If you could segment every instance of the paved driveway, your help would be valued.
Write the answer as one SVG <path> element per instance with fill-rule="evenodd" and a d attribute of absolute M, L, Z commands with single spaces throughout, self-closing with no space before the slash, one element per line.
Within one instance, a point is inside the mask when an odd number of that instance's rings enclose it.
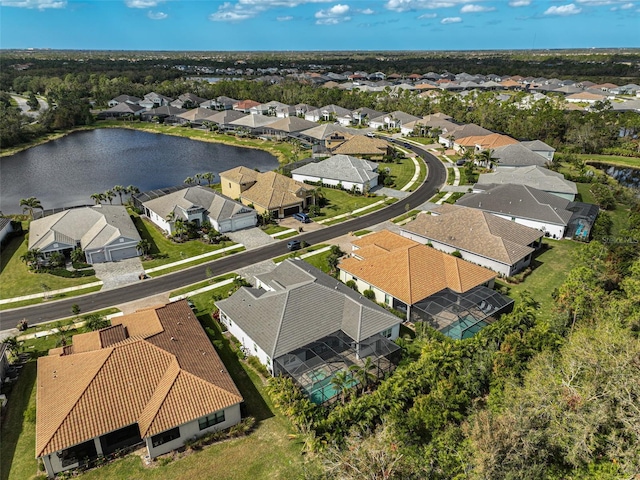
<path fill-rule="evenodd" d="M 129 259 L 122 260 L 115 262 L 109 262 L 93 264 L 97 277 L 104 282 L 101 290 L 107 290 L 142 281 L 138 278 L 144 271 L 139 257 Z"/>
<path fill-rule="evenodd" d="M 276 240 L 262 231 L 259 227 L 254 227 L 233 232 L 228 232 L 224 234 L 236 243 L 242 243 L 248 251 L 270 243 L 274 243 Z"/>

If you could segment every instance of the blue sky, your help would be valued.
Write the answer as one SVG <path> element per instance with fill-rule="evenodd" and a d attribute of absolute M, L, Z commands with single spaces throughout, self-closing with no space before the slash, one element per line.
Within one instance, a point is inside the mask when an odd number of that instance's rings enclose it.
<path fill-rule="evenodd" d="M 640 0 L 338 0 L 237 0 L 221 1 L 199 0 L 0 0 L 0 48 L 105 49 L 126 50 L 451 50 L 640 47 Z"/>

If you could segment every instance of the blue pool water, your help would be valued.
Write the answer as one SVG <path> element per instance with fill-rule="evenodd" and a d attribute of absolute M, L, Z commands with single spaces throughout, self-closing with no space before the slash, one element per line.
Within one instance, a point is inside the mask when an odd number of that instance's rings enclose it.
<path fill-rule="evenodd" d="M 488 325 L 486 322 L 482 321 L 476 323 L 476 320 L 470 316 L 466 316 L 451 324 L 445 334 L 454 339 L 463 339 L 470 338 L 482 329 Z"/>

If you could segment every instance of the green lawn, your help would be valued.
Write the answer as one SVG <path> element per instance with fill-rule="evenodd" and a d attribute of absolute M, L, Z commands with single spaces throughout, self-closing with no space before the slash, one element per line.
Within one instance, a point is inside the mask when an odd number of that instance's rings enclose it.
<path fill-rule="evenodd" d="M 287 419 L 276 410 L 264 390 L 264 381 L 245 363 L 241 362 L 209 315 L 213 307 L 213 296 L 216 292 L 225 296 L 230 287 L 224 287 L 214 291 L 192 296 L 202 323 L 213 331 L 219 353 L 245 400 L 248 415 L 255 417 L 257 421 L 255 429 L 249 436 L 215 444 L 200 451 L 175 460 L 163 466 L 144 467 L 140 458 L 132 455 L 117 460 L 97 469 L 81 474 L 78 478 L 107 480 L 134 479 L 189 479 L 210 478 L 236 480 L 261 478 L 278 479 L 304 478 L 306 469 L 317 467 L 307 463 L 301 453 L 302 447 L 301 440 L 289 436 L 295 432 Z M 2 427 L 2 439 L 0 480 L 29 480 L 37 474 L 37 463 L 34 457 L 35 445 L 35 424 L 23 417 L 23 412 L 35 407 L 35 386 L 36 364 L 33 359 L 23 370 L 21 377 L 14 387 L 7 411 L 7 418 Z M 56 336 L 25 342 L 25 350 L 38 355 L 55 346 Z"/>
<path fill-rule="evenodd" d="M 453 168 L 452 167 L 448 167 L 450 168 L 447 168 L 447 177 L 446 184 L 449 185 L 453 185 L 453 184 L 455 180 L 455 173 Z"/>
<path fill-rule="evenodd" d="M 28 244 L 25 234 L 12 239 L 0 255 L 0 298 L 4 299 L 36 293 L 42 293 L 44 284 L 50 290 L 66 288 L 98 281 L 97 277 L 66 278 L 46 273 L 36 273 L 29 271 L 25 263 L 19 258 L 26 253 L 28 248 Z"/>
<path fill-rule="evenodd" d="M 390 171 L 390 175 L 394 180 L 394 186 L 390 188 L 400 189 L 410 182 L 415 172 L 415 167 L 413 161 L 409 158 L 403 158 L 400 163 L 391 162 L 379 163 L 378 171 L 382 171 L 387 167 Z"/>
<path fill-rule="evenodd" d="M 640 168 L 640 158 L 634 157 L 629 157 L 609 155 L 585 154 L 580 154 L 579 157 L 587 163 L 595 162 L 630 167 Z"/>
<path fill-rule="evenodd" d="M 398 223 L 402 222 L 402 221 L 414 216 L 421 212 L 421 210 L 415 209 L 417 210 L 412 210 L 393 219 L 392 220 L 393 223 Z"/>
<path fill-rule="evenodd" d="M 509 289 L 509 296 L 517 300 L 519 292 L 526 290 L 530 292 L 534 300 L 539 301 L 539 317 L 545 319 L 550 317 L 555 303 L 551 296 L 552 291 L 563 283 L 568 273 L 573 267 L 572 253 L 583 244 L 569 240 L 557 240 L 545 239 L 544 242 L 549 248 L 541 250 L 540 254 L 531 262 L 534 268 L 530 275 L 526 277 L 522 283 L 515 285 L 508 284 Z"/>
<path fill-rule="evenodd" d="M 212 278 L 208 280 L 191 285 L 175 291 L 171 292 L 169 296 L 171 298 L 176 296 L 181 295 L 187 294 L 198 289 L 229 279 L 233 278 L 238 275 L 234 273 L 230 273 L 218 277 Z"/>
<path fill-rule="evenodd" d="M 314 221 L 332 217 L 352 211 L 383 200 L 383 197 L 368 197 L 360 195 L 352 195 L 345 191 L 336 189 L 326 188 L 322 188 L 321 191 L 327 202 L 326 206 L 321 209 L 321 214 L 313 218 Z"/>
<path fill-rule="evenodd" d="M 429 145 L 436 144 L 438 143 L 437 139 L 432 138 L 428 137 L 411 137 L 410 140 L 424 145 Z"/>
<path fill-rule="evenodd" d="M 419 187 L 423 183 L 426 178 L 427 174 L 427 167 L 423 160 L 420 158 L 418 158 L 419 168 L 420 168 L 419 175 L 416 181 L 407 191 L 412 192 Z"/>
<path fill-rule="evenodd" d="M 272 224 L 264 227 L 262 227 L 262 231 L 268 235 L 272 235 L 280 232 L 288 230 L 289 228 L 274 224 Z"/>
<path fill-rule="evenodd" d="M 162 231 L 156 226 L 149 221 L 137 215 L 133 214 L 132 219 L 142 238 L 148 240 L 151 245 L 150 254 L 156 258 L 142 262 L 144 268 L 147 269 L 156 267 L 206 253 L 213 252 L 222 248 L 233 245 L 233 242 L 223 242 L 217 245 L 209 245 L 197 240 L 193 240 L 182 243 L 177 243 L 167 239 Z M 212 260 L 211 258 L 202 261 Z"/>

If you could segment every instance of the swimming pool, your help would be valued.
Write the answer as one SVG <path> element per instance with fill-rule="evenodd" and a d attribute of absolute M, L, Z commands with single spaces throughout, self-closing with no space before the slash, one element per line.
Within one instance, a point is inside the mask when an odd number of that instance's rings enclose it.
<path fill-rule="evenodd" d="M 478 322 L 473 316 L 467 315 L 452 323 L 443 333 L 451 338 L 460 340 L 463 339 L 470 338 L 482 329 L 488 325 L 488 323 L 481 321 Z"/>

